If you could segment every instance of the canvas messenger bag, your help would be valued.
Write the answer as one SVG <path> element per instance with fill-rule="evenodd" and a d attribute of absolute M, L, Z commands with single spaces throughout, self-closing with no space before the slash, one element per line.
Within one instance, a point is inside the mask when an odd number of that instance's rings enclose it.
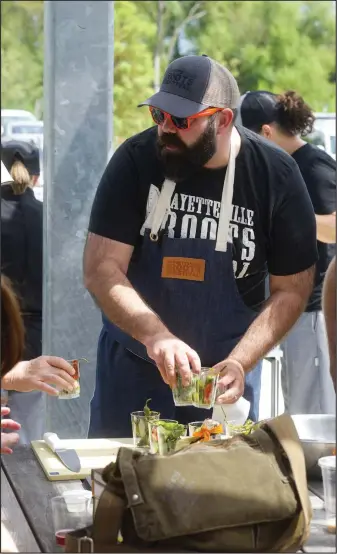
<path fill-rule="evenodd" d="M 226 440 L 196 443 L 166 457 L 147 454 L 127 448 L 120 448 L 116 462 L 105 468 L 103 475 L 106 485 L 98 503 L 92 527 L 69 533 L 66 538 L 66 552 L 250 552 L 297 552 L 308 537 L 312 514 L 307 485 L 304 455 L 291 416 L 283 415 L 265 422 L 249 436 L 238 435 Z"/>

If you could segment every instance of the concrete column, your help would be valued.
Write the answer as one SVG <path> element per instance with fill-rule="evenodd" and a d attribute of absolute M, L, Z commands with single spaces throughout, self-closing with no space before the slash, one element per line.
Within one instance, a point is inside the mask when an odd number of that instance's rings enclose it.
<path fill-rule="evenodd" d="M 84 357 L 91 363 L 81 365 L 81 399 L 63 400 L 48 398 L 46 425 L 48 431 L 57 432 L 61 438 L 86 437 L 89 418 L 89 404 L 94 388 L 97 339 L 100 329 L 100 314 L 82 283 L 82 259 L 90 211 L 96 188 L 106 165 L 112 142 L 113 82 L 113 1 L 45 1 L 44 129 L 44 258 L 43 353 L 57 355 L 70 359 Z"/>

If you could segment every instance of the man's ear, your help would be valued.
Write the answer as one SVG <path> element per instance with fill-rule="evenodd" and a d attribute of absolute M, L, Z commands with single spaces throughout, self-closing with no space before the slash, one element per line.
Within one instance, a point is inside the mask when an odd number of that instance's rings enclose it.
<path fill-rule="evenodd" d="M 224 132 L 228 132 L 228 130 L 234 122 L 234 114 L 232 110 L 228 108 L 226 108 L 219 112 L 219 124 L 217 132 L 217 134 L 221 134 Z"/>
<path fill-rule="evenodd" d="M 272 130 L 270 125 L 266 124 L 264 126 L 263 124 L 261 131 L 261 135 L 267 139 L 271 139 L 272 135 Z"/>

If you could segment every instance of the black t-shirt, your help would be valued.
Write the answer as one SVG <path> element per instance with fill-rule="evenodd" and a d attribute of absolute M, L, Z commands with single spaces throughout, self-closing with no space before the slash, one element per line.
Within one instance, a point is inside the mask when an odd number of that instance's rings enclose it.
<path fill-rule="evenodd" d="M 11 279 L 14 288 L 20 299 L 23 312 L 42 317 L 43 243 L 43 204 L 35 198 L 33 190 L 29 188 L 21 195 L 14 195 L 11 185 L 2 185 L 1 190 L 1 269 L 5 275 Z"/>
<path fill-rule="evenodd" d="M 265 281 L 268 271 L 273 275 L 284 276 L 301 272 L 315 264 L 317 257 L 315 216 L 309 196 L 297 165 L 288 154 L 246 129 L 238 127 L 242 142 L 240 151 L 237 157 L 229 241 L 233 239 L 233 267 L 238 289 L 246 305 L 258 311 L 265 298 Z M 156 154 L 155 143 L 157 135 L 157 127 L 152 127 L 124 142 L 112 156 L 98 187 L 92 209 L 89 230 L 94 233 L 135 247 L 135 254 L 145 232 L 151 225 L 151 218 L 164 178 L 162 165 Z M 212 241 L 215 245 L 221 198 L 226 168 L 214 169 L 201 168 L 194 176 L 177 184 L 171 203 L 171 209 L 164 226 L 170 238 L 201 238 Z"/>
<path fill-rule="evenodd" d="M 307 143 L 293 153 L 292 157 L 294 158 L 298 165 L 308 190 L 313 206 L 316 215 L 327 215 L 333 213 L 336 209 L 336 163 L 334 159 L 316 146 Z M 334 244 L 328 244 L 317 241 L 317 245 L 319 257 L 316 268 L 315 285 L 313 293 L 309 301 L 306 311 L 308 312 L 321 310 L 321 305 L 322 287 L 325 274 L 329 264 L 335 253 L 336 249 Z"/>

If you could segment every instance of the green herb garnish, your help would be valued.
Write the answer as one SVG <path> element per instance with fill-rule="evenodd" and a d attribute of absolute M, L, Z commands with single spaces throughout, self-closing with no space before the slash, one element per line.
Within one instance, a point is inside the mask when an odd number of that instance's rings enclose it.
<path fill-rule="evenodd" d="M 148 405 L 151 399 L 147 399 L 143 409 L 143 416 L 138 416 L 131 414 L 132 425 L 133 429 L 133 434 L 136 440 L 136 447 L 149 447 L 149 437 L 148 422 L 160 416 L 159 412 L 152 411 Z"/>
<path fill-rule="evenodd" d="M 184 435 L 185 431 L 185 426 L 176 422 L 171 422 L 160 420 L 155 420 L 151 423 L 156 427 L 156 439 L 152 434 L 152 441 L 157 442 L 158 449 L 160 454 L 163 455 L 169 454 L 171 452 L 175 451 L 176 444 L 179 439 Z"/>
<path fill-rule="evenodd" d="M 151 416 L 152 412 L 153 411 L 149 408 L 148 404 L 151 400 L 152 399 L 147 399 L 145 404 L 144 407 L 143 412 L 144 410 L 144 416 L 148 418 L 149 417 Z"/>
<path fill-rule="evenodd" d="M 234 425 L 228 422 L 226 416 L 226 415 L 222 405 L 221 408 L 223 413 L 226 426 L 232 435 L 236 435 L 240 434 L 245 435 L 249 435 L 254 431 L 260 427 L 261 423 L 258 422 L 256 423 L 249 419 L 242 425 Z"/>

